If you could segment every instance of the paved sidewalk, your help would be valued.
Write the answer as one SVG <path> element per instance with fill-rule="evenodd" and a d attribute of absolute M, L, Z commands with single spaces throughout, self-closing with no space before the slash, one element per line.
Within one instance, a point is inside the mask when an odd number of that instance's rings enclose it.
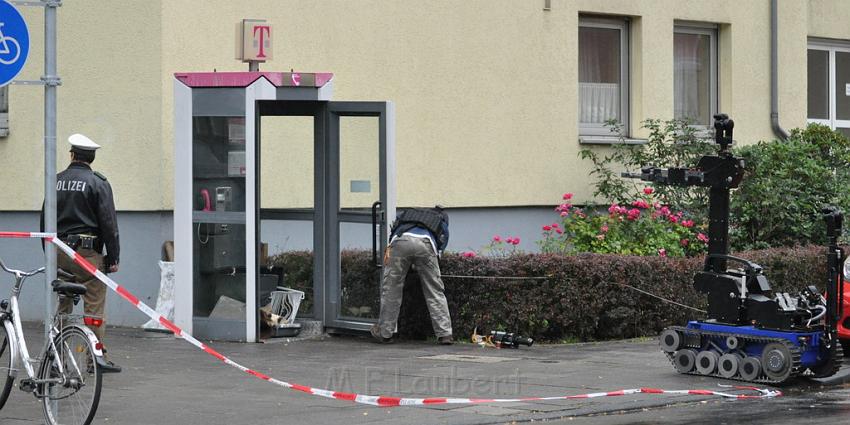
<path fill-rule="evenodd" d="M 326 399 L 272 385 L 230 367 L 173 336 L 134 329 L 110 328 L 107 334 L 113 360 L 124 368 L 124 373 L 104 376 L 104 390 L 95 424 L 354 424 L 379 423 L 454 424 L 487 424 L 576 418 L 589 423 L 628 423 L 629 411 L 645 420 L 655 412 L 663 414 L 678 406 L 693 406 L 708 403 L 748 410 L 756 404 L 768 409 L 778 400 L 740 401 L 731 402 L 712 397 L 641 395 L 543 402 L 382 408 Z M 493 349 L 464 343 L 446 347 L 424 342 L 401 342 L 391 345 L 379 345 L 366 338 L 326 336 L 310 340 L 262 344 L 210 343 L 214 348 L 247 367 L 288 382 L 328 389 L 374 395 L 413 396 L 501 397 L 566 395 L 644 387 L 671 389 L 718 389 L 719 380 L 676 374 L 653 339 L 574 345 L 538 345 L 516 349 Z M 42 423 L 41 405 L 31 396 L 15 389 L 6 407 L 0 413 L 0 423 L 14 425 Z M 27 325 L 28 335 L 37 336 L 41 328 L 36 324 Z M 28 342 L 32 352 L 41 344 L 35 338 Z"/>

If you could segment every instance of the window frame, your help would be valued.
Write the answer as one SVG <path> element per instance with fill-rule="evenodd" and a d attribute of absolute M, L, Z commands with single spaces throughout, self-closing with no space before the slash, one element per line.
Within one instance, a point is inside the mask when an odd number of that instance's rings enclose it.
<path fill-rule="evenodd" d="M 579 88 L 577 116 L 579 123 L 579 136 L 608 136 L 612 137 L 627 136 L 630 130 L 629 126 L 630 92 L 630 52 L 629 37 L 630 26 L 628 17 L 606 18 L 594 16 L 579 16 L 578 30 L 583 27 L 613 29 L 620 30 L 620 84 L 619 93 L 620 123 L 621 129 L 619 133 L 610 131 L 612 129 L 604 124 L 588 123 L 581 122 L 581 97 Z M 577 51 L 577 64 L 580 68 L 580 45 Z M 579 85 L 582 81 L 577 81 Z"/>
<path fill-rule="evenodd" d="M 837 103 L 836 92 L 836 52 L 846 53 L 850 54 L 850 41 L 829 40 L 815 39 L 809 38 L 807 45 L 807 55 L 809 50 L 828 51 L 828 112 L 829 116 L 828 119 L 817 119 L 809 118 L 807 109 L 806 116 L 807 123 L 816 123 L 828 126 L 833 130 L 840 128 L 850 130 L 850 120 L 841 120 L 837 119 L 836 103 Z M 809 92 L 807 86 L 807 102 Z"/>
<path fill-rule="evenodd" d="M 705 35 L 709 36 L 709 113 L 709 124 L 694 124 L 690 126 L 699 129 L 707 129 L 711 128 L 711 117 L 719 111 L 720 100 L 719 79 L 719 43 L 718 26 L 715 24 L 710 24 L 687 22 L 675 22 L 673 32 L 674 38 L 676 33 L 685 34 Z M 675 103 L 676 95 L 674 82 L 673 92 L 674 96 L 673 101 L 674 118 L 678 119 L 675 115 Z M 673 55 L 674 73 L 675 71 L 675 50 L 674 48 Z"/>
<path fill-rule="evenodd" d="M 836 65 L 835 58 L 835 52 L 850 53 L 850 41 L 810 39 L 806 47 L 806 53 L 810 50 L 816 50 L 827 51 L 829 54 L 829 78 L 828 82 L 829 104 L 829 119 L 809 118 L 808 109 L 806 112 L 806 123 L 812 123 L 823 124 L 834 130 L 841 128 L 850 130 L 850 120 L 839 120 L 837 112 L 835 108 L 837 101 L 835 93 L 836 89 L 835 82 L 835 69 Z M 808 100 L 809 90 L 806 86 L 806 95 Z M 807 75 L 809 70 L 806 70 Z"/>
<path fill-rule="evenodd" d="M 832 101 L 834 94 L 832 91 L 834 83 L 834 56 L 830 49 L 822 46 L 813 46 L 812 43 L 808 43 L 807 48 L 807 57 L 809 50 L 827 51 L 827 66 L 828 70 L 827 77 L 827 119 L 817 118 L 809 118 L 808 103 L 809 90 L 807 85 L 807 106 L 806 117 L 807 123 L 816 123 L 832 127 L 833 110 Z M 807 80 L 809 71 L 807 67 Z"/>

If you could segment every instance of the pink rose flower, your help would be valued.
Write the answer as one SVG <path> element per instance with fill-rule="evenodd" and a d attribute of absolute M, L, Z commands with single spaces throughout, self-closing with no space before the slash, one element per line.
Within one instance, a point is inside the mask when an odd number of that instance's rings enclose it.
<path fill-rule="evenodd" d="M 514 237 L 513 240 L 512 244 L 514 245 L 518 245 L 520 242 L 520 238 L 518 237 Z"/>
<path fill-rule="evenodd" d="M 653 193 L 654 191 L 655 190 L 651 187 L 645 187 L 643 190 L 644 193 L 648 195 Z"/>
<path fill-rule="evenodd" d="M 658 250 L 658 255 L 662 257 L 666 257 L 667 255 L 666 249 L 662 248 Z"/>
<path fill-rule="evenodd" d="M 559 229 L 561 228 L 556 228 L 555 231 L 559 234 L 563 234 L 563 230 Z"/>
<path fill-rule="evenodd" d="M 553 228 L 558 228 L 559 226 L 559 224 L 557 223 L 552 223 L 551 226 Z"/>
<path fill-rule="evenodd" d="M 603 224 L 600 229 L 603 233 L 607 233 L 609 231 L 609 227 L 607 225 Z"/>
<path fill-rule="evenodd" d="M 692 220 L 683 220 L 681 223 L 683 227 L 690 228 L 694 226 L 694 221 Z"/>
<path fill-rule="evenodd" d="M 565 212 L 561 212 L 560 215 L 562 217 L 566 217 L 568 214 L 568 212 L 564 211 Z"/>
<path fill-rule="evenodd" d="M 462 257 L 467 258 L 472 258 L 476 257 L 476 253 L 472 251 L 467 251 L 462 253 Z"/>
<path fill-rule="evenodd" d="M 648 209 L 650 205 L 645 201 L 643 200 L 635 200 L 632 204 L 632 206 L 639 208 L 646 209 Z"/>
<path fill-rule="evenodd" d="M 673 215 L 669 215 L 668 218 L 668 219 L 670 222 L 675 224 L 676 223 L 680 220 L 679 219 L 677 216 Z"/>
<path fill-rule="evenodd" d="M 500 236 L 498 235 L 494 235 L 496 236 L 493 236 L 492 240 L 495 242 L 501 242 L 502 240 Z"/>
<path fill-rule="evenodd" d="M 573 194 L 571 193 L 564 193 L 563 196 L 563 200 L 570 200 L 573 196 Z"/>
<path fill-rule="evenodd" d="M 697 239 L 702 242 L 704 243 L 708 243 L 709 242 L 709 238 L 704 234 L 702 233 L 698 233 L 697 235 Z"/>
<path fill-rule="evenodd" d="M 545 231 L 551 231 L 552 229 L 552 227 L 548 225 L 544 225 L 543 227 L 542 225 L 542 229 Z"/>
<path fill-rule="evenodd" d="M 680 244 L 684 247 L 688 246 L 689 242 L 689 240 L 687 239 L 682 239 L 680 242 Z"/>

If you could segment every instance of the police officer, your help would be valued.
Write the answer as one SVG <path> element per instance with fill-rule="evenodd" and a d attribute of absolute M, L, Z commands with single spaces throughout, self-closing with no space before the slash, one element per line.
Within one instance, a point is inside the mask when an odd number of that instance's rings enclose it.
<path fill-rule="evenodd" d="M 431 318 L 432 326 L 440 344 L 449 345 L 453 343 L 451 321 L 442 281 L 438 258 L 447 245 L 449 236 L 448 225 L 448 215 L 438 206 L 432 209 L 406 209 L 400 213 L 391 227 L 391 240 L 384 257 L 384 272 L 381 293 L 381 307 L 378 323 L 371 328 L 371 334 L 379 343 L 393 343 L 393 334 L 397 326 L 397 321 L 401 305 L 404 282 L 409 269 L 414 266 L 419 274 L 424 296 Z"/>
<path fill-rule="evenodd" d="M 104 175 L 91 169 L 91 164 L 95 158 L 95 152 L 100 146 L 84 135 L 76 134 L 69 137 L 71 162 L 67 169 L 57 174 L 57 234 L 60 239 L 104 273 L 113 273 L 118 271 L 119 259 L 119 233 L 111 186 Z M 84 299 L 84 323 L 93 330 L 100 341 L 104 342 L 105 330 L 105 307 L 107 287 L 67 256 L 61 253 L 56 257 L 59 268 L 74 275 L 76 281 L 84 284 L 87 289 Z M 121 368 L 104 357 L 104 361 L 98 365 L 104 373 L 120 372 Z M 68 314 L 74 309 L 71 300 L 67 299 L 59 307 L 60 312 Z M 106 247 L 106 255 L 101 254 Z"/>

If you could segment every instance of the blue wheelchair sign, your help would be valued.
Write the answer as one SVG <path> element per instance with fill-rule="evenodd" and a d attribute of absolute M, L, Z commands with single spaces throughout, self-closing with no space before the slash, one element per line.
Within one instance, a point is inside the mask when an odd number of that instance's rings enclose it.
<path fill-rule="evenodd" d="M 16 8 L 5 0 L 0 0 L 0 87 L 7 85 L 15 78 L 22 69 L 26 61 L 29 50 L 29 35 L 27 26 L 22 16 Z"/>

